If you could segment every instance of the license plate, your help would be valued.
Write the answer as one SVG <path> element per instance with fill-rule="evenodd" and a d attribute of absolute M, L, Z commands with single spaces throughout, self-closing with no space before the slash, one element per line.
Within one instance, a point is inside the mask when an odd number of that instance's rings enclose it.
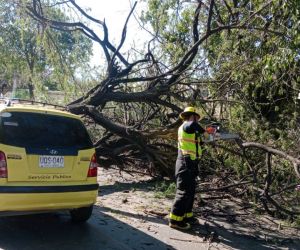
<path fill-rule="evenodd" d="M 39 157 L 39 166 L 43 168 L 63 168 L 64 166 L 64 156 L 52 156 L 44 155 Z"/>

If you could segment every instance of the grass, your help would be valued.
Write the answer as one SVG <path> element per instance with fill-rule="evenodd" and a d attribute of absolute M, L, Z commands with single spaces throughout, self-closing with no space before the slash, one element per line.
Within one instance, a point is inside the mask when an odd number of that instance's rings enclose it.
<path fill-rule="evenodd" d="M 169 199 L 173 199 L 175 196 L 176 189 L 176 185 L 174 182 L 166 181 L 162 181 L 157 183 L 156 184 L 154 188 L 154 198 L 163 199 L 167 198 Z"/>

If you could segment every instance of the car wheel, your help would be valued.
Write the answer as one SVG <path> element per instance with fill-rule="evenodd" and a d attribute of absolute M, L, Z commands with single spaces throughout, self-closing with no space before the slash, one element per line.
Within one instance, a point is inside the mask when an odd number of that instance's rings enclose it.
<path fill-rule="evenodd" d="M 71 218 L 73 222 L 84 222 L 88 220 L 91 216 L 93 208 L 93 206 L 88 206 L 90 207 L 84 207 L 70 210 L 70 212 Z"/>

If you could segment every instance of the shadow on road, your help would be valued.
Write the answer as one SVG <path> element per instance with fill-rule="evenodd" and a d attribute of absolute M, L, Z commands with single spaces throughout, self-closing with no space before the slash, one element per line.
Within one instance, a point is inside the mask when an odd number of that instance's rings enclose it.
<path fill-rule="evenodd" d="M 271 231 L 267 232 L 258 232 L 254 235 L 246 230 L 249 229 L 249 224 L 240 222 L 230 228 L 225 228 L 223 223 L 219 219 L 215 219 L 211 219 L 204 223 L 194 227 L 194 230 L 190 232 L 193 235 L 201 236 L 205 238 L 209 241 L 221 243 L 225 246 L 230 249 L 251 250 L 289 249 L 294 250 L 299 249 L 299 245 L 300 243 L 299 239 L 294 238 L 290 238 L 284 235 L 279 236 L 275 234 Z M 265 238 L 261 238 L 263 234 Z"/>
<path fill-rule="evenodd" d="M 168 221 L 161 216 L 150 214 L 152 215 L 147 215 L 136 213 L 129 212 L 118 209 L 101 206 L 102 207 L 98 207 L 98 210 L 105 212 L 109 211 L 109 212 L 122 216 L 133 219 L 142 220 L 158 224 L 162 224 L 164 225 L 168 223 Z"/>
<path fill-rule="evenodd" d="M 15 249 L 59 249 L 63 250 L 68 249 L 98 249 L 109 250 L 144 249 L 175 249 L 162 242 L 128 225 L 98 211 L 97 211 L 87 223 L 83 224 L 75 224 L 70 221 L 70 216 L 66 213 L 62 213 L 44 214 L 25 216 L 6 217 L 0 218 L 0 249 L 10 250 Z"/>
<path fill-rule="evenodd" d="M 123 182 L 115 182 L 114 184 L 104 185 L 100 185 L 99 190 L 99 191 L 102 197 L 103 196 L 109 195 L 115 192 L 124 192 L 132 190 L 149 191 L 153 190 L 156 184 L 162 181 L 161 179 L 153 179 L 149 180 L 134 182 L 127 182 L 129 183 Z"/>

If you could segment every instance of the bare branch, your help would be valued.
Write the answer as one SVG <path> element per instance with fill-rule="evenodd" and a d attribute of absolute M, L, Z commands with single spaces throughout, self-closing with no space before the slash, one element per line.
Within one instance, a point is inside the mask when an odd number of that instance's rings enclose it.
<path fill-rule="evenodd" d="M 214 4 L 215 6 L 214 0 L 212 0 L 210 1 L 209 12 L 207 20 L 207 33 L 210 33 L 211 29 L 211 23 L 213 14 Z"/>
<path fill-rule="evenodd" d="M 112 64 L 114 60 L 116 55 L 120 50 L 122 47 L 126 38 L 127 29 L 127 25 L 131 15 L 132 15 L 133 12 L 137 4 L 137 2 L 135 2 L 127 18 L 123 28 L 121 40 L 119 45 L 114 53 L 114 56 L 113 54 L 111 62 Z M 124 64 L 128 66 L 129 63 L 127 62 L 127 64 Z"/>
<path fill-rule="evenodd" d="M 90 20 L 103 26 L 104 26 L 104 22 L 103 22 L 99 20 L 94 18 L 86 13 L 80 6 L 76 4 L 75 0 L 69 0 L 76 9 L 84 16 Z"/>
<path fill-rule="evenodd" d="M 300 167 L 300 160 L 296 158 L 291 156 L 284 152 L 273 148 L 259 143 L 253 142 L 246 142 L 241 145 L 245 148 L 250 148 L 252 147 L 262 149 L 265 151 L 275 155 L 278 155 L 290 161 L 293 165 L 296 174 L 300 179 L 299 165 Z"/>

